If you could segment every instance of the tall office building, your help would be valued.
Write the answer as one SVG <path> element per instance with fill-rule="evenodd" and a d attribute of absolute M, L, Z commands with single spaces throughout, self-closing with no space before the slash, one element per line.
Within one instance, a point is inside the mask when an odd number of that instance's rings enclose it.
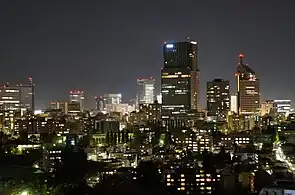
<path fill-rule="evenodd" d="M 260 114 L 261 116 L 273 114 L 275 113 L 275 105 L 273 100 L 267 100 L 263 102 L 262 102 L 260 106 L 261 110 L 260 108 Z"/>
<path fill-rule="evenodd" d="M 284 115 L 288 114 L 291 110 L 291 100 L 266 100 L 266 101 L 261 103 L 261 116 L 264 116 L 265 114 L 274 115 L 272 114 L 280 115 Z"/>
<path fill-rule="evenodd" d="M 162 104 L 162 95 L 160 94 L 156 96 L 156 99 L 159 104 Z"/>
<path fill-rule="evenodd" d="M 289 113 L 290 111 L 291 113 L 291 100 L 274 100 L 274 102 L 277 114 L 282 114 L 284 115 Z"/>
<path fill-rule="evenodd" d="M 155 99 L 155 79 L 151 77 L 149 78 L 137 78 L 137 104 L 153 104 Z"/>
<path fill-rule="evenodd" d="M 103 99 L 104 97 L 104 106 L 107 104 L 121 104 L 122 102 L 122 94 L 104 94 Z"/>
<path fill-rule="evenodd" d="M 207 115 L 210 116 L 216 116 L 218 120 L 226 120 L 226 116 L 228 112 L 229 110 L 230 112 L 230 89 L 229 80 L 215 79 L 213 81 L 207 82 L 207 111 L 208 111 Z"/>
<path fill-rule="evenodd" d="M 103 103 L 103 97 L 101 96 L 95 96 L 96 108 L 98 111 L 103 111 L 104 104 Z"/>
<path fill-rule="evenodd" d="M 239 54 L 239 63 L 238 65 L 236 74 L 235 74 L 237 82 L 237 86 L 238 102 L 237 100 L 238 108 L 238 113 L 241 114 L 256 114 L 259 112 L 260 104 L 260 85 L 259 80 L 256 75 L 254 71 L 247 65 L 243 63 L 244 56 L 241 52 L 241 54 Z"/>
<path fill-rule="evenodd" d="M 29 83 L 27 84 L 10 85 L 8 82 L 0 88 L 0 102 L 3 106 L 3 110 L 25 111 L 27 111 L 34 112 L 35 108 L 35 86 L 32 81 L 32 80 L 31 76 L 29 79 Z"/>
<path fill-rule="evenodd" d="M 82 90 L 70 90 L 70 92 L 69 96 L 70 100 L 69 105 L 71 105 L 76 108 L 74 109 L 77 110 L 83 111 L 84 109 L 84 91 Z M 78 104 L 74 106 L 73 106 L 74 104 Z M 79 110 L 78 108 L 79 106 Z"/>
<path fill-rule="evenodd" d="M 232 94 L 230 97 L 230 111 L 234 113 L 238 113 L 237 104 L 237 95 L 236 94 Z"/>
<path fill-rule="evenodd" d="M 161 83 L 162 105 L 162 119 L 171 119 L 176 118 L 180 116 L 186 115 L 190 110 L 199 110 L 199 97 L 200 99 L 199 90 L 199 71 L 197 61 L 197 42 L 188 39 L 182 42 L 165 42 L 163 46 L 164 63 L 164 67 L 161 71 Z"/>
<path fill-rule="evenodd" d="M 57 101 L 55 102 L 50 102 L 49 108 L 55 110 L 62 110 L 60 111 L 66 114 L 68 113 L 68 102 L 66 101 Z"/>
<path fill-rule="evenodd" d="M 20 97 L 21 107 L 24 108 L 25 108 L 33 112 L 34 112 L 35 108 L 35 84 L 33 84 L 33 82 L 32 77 L 29 77 L 28 82 L 29 80 L 28 84 L 20 84 Z"/>

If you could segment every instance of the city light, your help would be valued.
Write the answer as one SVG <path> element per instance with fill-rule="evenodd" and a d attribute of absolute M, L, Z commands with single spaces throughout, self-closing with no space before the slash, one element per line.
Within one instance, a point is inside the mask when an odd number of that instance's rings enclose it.
<path fill-rule="evenodd" d="M 174 48 L 174 45 L 172 44 L 168 44 L 167 43 L 166 48 L 170 48 L 168 49 L 173 48 Z"/>
<path fill-rule="evenodd" d="M 21 195 L 29 195 L 29 192 L 28 191 L 24 191 L 19 194 Z"/>

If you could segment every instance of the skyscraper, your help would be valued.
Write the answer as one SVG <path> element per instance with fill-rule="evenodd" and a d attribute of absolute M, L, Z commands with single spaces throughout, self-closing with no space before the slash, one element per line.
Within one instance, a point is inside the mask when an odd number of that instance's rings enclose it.
<path fill-rule="evenodd" d="M 291 110 L 291 100 L 274 100 L 275 108 L 276 108 L 276 112 L 279 114 L 288 114 Z"/>
<path fill-rule="evenodd" d="M 207 82 L 207 106 L 208 116 L 213 116 L 217 117 L 218 120 L 226 120 L 226 116 L 228 112 L 229 110 L 230 112 L 230 89 L 229 80 L 215 79 L 213 81 Z"/>
<path fill-rule="evenodd" d="M 104 94 L 103 98 L 104 100 L 104 106 L 107 104 L 121 104 L 122 102 L 122 94 Z"/>
<path fill-rule="evenodd" d="M 162 94 L 160 94 L 156 96 L 156 99 L 159 104 L 162 104 Z"/>
<path fill-rule="evenodd" d="M 155 79 L 151 77 L 149 78 L 137 78 L 137 101 L 138 105 L 141 104 L 153 104 L 155 99 Z"/>
<path fill-rule="evenodd" d="M 232 94 L 230 97 L 230 111 L 234 113 L 238 113 L 237 104 L 237 95 L 236 94 Z"/>
<path fill-rule="evenodd" d="M 98 111 L 103 111 L 104 104 L 103 103 L 103 97 L 101 96 L 95 96 L 96 108 Z"/>
<path fill-rule="evenodd" d="M 254 71 L 247 65 L 243 63 L 244 56 L 241 52 L 241 54 L 239 54 L 239 63 L 237 69 L 237 73 L 235 74 L 237 82 L 237 86 L 238 102 L 237 100 L 238 108 L 238 113 L 241 114 L 256 114 L 259 112 L 260 104 L 260 85 L 259 80 L 256 75 Z"/>
<path fill-rule="evenodd" d="M 84 109 L 84 91 L 82 90 L 74 90 L 76 89 L 70 91 L 70 103 L 71 105 L 75 104 L 79 105 L 80 109 L 78 110 L 83 111 Z M 77 106 L 74 106 L 76 110 L 77 110 Z"/>
<path fill-rule="evenodd" d="M 0 88 L 0 102 L 3 106 L 3 110 L 25 111 L 27 111 L 34 112 L 35 106 L 35 86 L 32 81 L 32 77 L 29 77 L 29 82 L 28 84 L 10 85 L 8 82 Z"/>
<path fill-rule="evenodd" d="M 261 103 L 261 116 L 264 116 L 266 114 L 272 115 L 276 114 L 278 116 L 283 115 L 283 116 L 287 114 L 291 111 L 291 100 L 266 100 L 266 101 Z"/>
<path fill-rule="evenodd" d="M 165 42 L 163 46 L 164 63 L 164 67 L 161 71 L 161 83 L 162 105 L 162 119 L 172 119 L 178 116 L 185 115 L 187 114 L 189 110 L 199 110 L 199 71 L 197 61 L 197 42 L 188 39 L 182 42 Z"/>
<path fill-rule="evenodd" d="M 29 82 L 30 83 L 23 85 L 24 84 L 20 84 L 20 97 L 21 107 L 22 107 L 34 112 L 35 108 L 35 84 L 33 84 L 32 76 L 31 78 L 30 76 L 28 80 Z"/>

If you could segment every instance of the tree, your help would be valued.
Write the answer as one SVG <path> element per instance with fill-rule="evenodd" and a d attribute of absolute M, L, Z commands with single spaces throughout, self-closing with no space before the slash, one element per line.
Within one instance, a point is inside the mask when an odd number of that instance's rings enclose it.
<path fill-rule="evenodd" d="M 169 132 L 167 132 L 165 138 L 165 144 L 166 146 L 170 146 L 171 145 L 173 141 L 172 140 L 171 133 Z"/>
<path fill-rule="evenodd" d="M 259 170 L 255 173 L 254 183 L 255 185 L 255 190 L 259 192 L 263 187 L 268 186 L 273 184 L 273 179 L 271 175 L 270 175 L 265 171 L 261 169 Z"/>
<path fill-rule="evenodd" d="M 78 187 L 85 184 L 85 180 L 88 169 L 87 170 L 88 166 L 87 157 L 85 153 L 82 148 L 72 148 L 66 147 L 62 153 L 62 163 L 59 164 L 55 173 L 55 176 L 54 183 L 57 188 L 57 189 L 61 189 L 65 191 L 77 188 Z"/>
<path fill-rule="evenodd" d="M 82 147 L 88 147 L 90 144 L 91 136 L 90 135 L 86 135 L 82 137 L 79 141 L 79 145 Z"/>
<path fill-rule="evenodd" d="M 125 136 L 125 140 L 126 138 L 125 142 L 128 143 L 130 141 L 128 131 L 127 129 Z"/>
<path fill-rule="evenodd" d="M 147 189 L 153 188 L 156 189 L 161 185 L 161 176 L 158 171 L 158 169 L 154 162 L 150 161 L 145 161 L 147 162 L 141 161 L 137 168 L 138 180 L 141 186 L 142 186 Z"/>
<path fill-rule="evenodd" d="M 10 194 L 22 194 L 23 192 L 27 192 L 29 195 L 34 194 L 46 195 L 47 193 L 47 188 L 46 184 L 41 182 L 41 180 L 36 179 L 34 180 L 29 182 L 25 181 L 20 181 L 12 180 L 6 183 L 6 191 L 5 191 L 1 194 L 6 194 L 7 191 Z"/>
<path fill-rule="evenodd" d="M 113 144 L 114 138 L 113 130 L 112 132 L 111 130 L 110 137 L 110 144 Z"/>
<path fill-rule="evenodd" d="M 120 144 L 121 140 L 121 134 L 122 133 L 118 132 L 117 135 L 118 144 Z"/>
<path fill-rule="evenodd" d="M 126 178 L 117 174 L 113 175 L 110 175 L 106 177 L 98 184 L 94 187 L 94 192 L 91 194 L 106 194 L 111 195 L 124 194 L 133 195 L 142 194 L 137 192 L 136 193 L 136 188 L 134 180 Z"/>
<path fill-rule="evenodd" d="M 113 143 L 111 144 L 116 145 L 117 143 L 117 132 L 115 132 L 113 138 Z"/>
<path fill-rule="evenodd" d="M 152 145 L 155 146 L 159 145 L 159 143 L 161 135 L 160 129 L 153 129 L 154 135 L 151 142 L 152 142 Z"/>
<path fill-rule="evenodd" d="M 108 130 L 106 134 L 106 139 L 105 140 L 107 145 L 111 144 L 110 143 L 110 134 Z"/>
<path fill-rule="evenodd" d="M 121 133 L 122 141 L 122 143 L 125 143 L 125 134 L 124 129 Z"/>

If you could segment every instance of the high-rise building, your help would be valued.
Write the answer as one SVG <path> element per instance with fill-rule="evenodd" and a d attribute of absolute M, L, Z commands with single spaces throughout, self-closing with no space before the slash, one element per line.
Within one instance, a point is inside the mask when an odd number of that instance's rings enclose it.
<path fill-rule="evenodd" d="M 156 99 L 159 104 L 162 104 L 162 95 L 160 94 L 156 96 Z"/>
<path fill-rule="evenodd" d="M 129 109 L 129 105 L 125 103 L 126 104 L 122 103 L 120 104 L 106 104 L 106 108 L 105 111 L 109 113 L 114 112 L 125 114 L 128 113 Z"/>
<path fill-rule="evenodd" d="M 35 108 L 35 86 L 32 81 L 32 80 L 31 76 L 29 79 L 29 83 L 28 84 L 10 85 L 8 82 L 0 88 L 0 102 L 3 106 L 3 110 L 25 111 L 27 111 L 34 112 Z"/>
<path fill-rule="evenodd" d="M 60 111 L 66 114 L 68 113 L 68 102 L 66 101 L 57 101 L 55 102 L 50 102 L 49 108 L 55 110 L 62 110 Z"/>
<path fill-rule="evenodd" d="M 215 79 L 213 81 L 207 82 L 207 111 L 208 111 L 207 115 L 210 116 L 216 116 L 218 120 L 226 120 L 226 116 L 228 112 L 229 110 L 230 112 L 230 89 L 229 80 Z"/>
<path fill-rule="evenodd" d="M 288 114 L 291 110 L 291 100 L 274 100 L 274 102 L 276 109 L 277 114 Z"/>
<path fill-rule="evenodd" d="M 261 103 L 261 116 L 264 116 L 265 114 L 274 115 L 274 114 L 279 115 L 284 115 L 288 114 L 291 110 L 291 100 L 266 100 L 266 101 Z"/>
<path fill-rule="evenodd" d="M 122 102 L 122 94 L 104 94 L 103 98 L 104 100 L 104 106 L 105 108 L 106 104 L 121 104 Z"/>
<path fill-rule="evenodd" d="M 237 104 L 237 95 L 236 94 L 232 94 L 230 97 L 230 111 L 234 113 L 238 113 Z"/>
<path fill-rule="evenodd" d="M 267 114 L 268 114 L 268 115 L 272 113 L 272 112 L 275 113 L 275 105 L 273 100 L 267 100 L 263 102 L 262 101 L 261 106 L 260 115 L 263 116 Z"/>
<path fill-rule="evenodd" d="M 103 97 L 101 96 L 95 96 L 96 108 L 96 110 L 101 111 L 103 111 L 103 106 L 104 108 L 103 101 Z"/>
<path fill-rule="evenodd" d="M 152 104 L 154 103 L 155 95 L 155 79 L 151 77 L 149 78 L 137 78 L 137 103 L 140 104 Z"/>
<path fill-rule="evenodd" d="M 161 71 L 161 83 L 162 105 L 162 119 L 169 119 L 178 118 L 178 116 L 186 115 L 190 110 L 199 110 L 199 71 L 197 61 L 197 42 L 188 39 L 182 42 L 165 42 L 163 46 L 164 63 L 164 67 Z"/>
<path fill-rule="evenodd" d="M 238 113 L 241 114 L 256 114 L 259 112 L 260 104 L 260 84 L 255 72 L 247 65 L 243 63 L 244 55 L 241 53 L 239 56 L 239 63 L 238 65 L 236 74 L 235 74 L 237 82 L 238 106 Z"/>
<path fill-rule="evenodd" d="M 78 109 L 81 111 L 85 110 L 84 109 L 84 91 L 82 90 L 70 90 L 70 100 L 69 104 L 73 105 L 75 104 L 79 105 L 80 108 Z M 76 108 L 79 106 L 75 106 Z"/>

